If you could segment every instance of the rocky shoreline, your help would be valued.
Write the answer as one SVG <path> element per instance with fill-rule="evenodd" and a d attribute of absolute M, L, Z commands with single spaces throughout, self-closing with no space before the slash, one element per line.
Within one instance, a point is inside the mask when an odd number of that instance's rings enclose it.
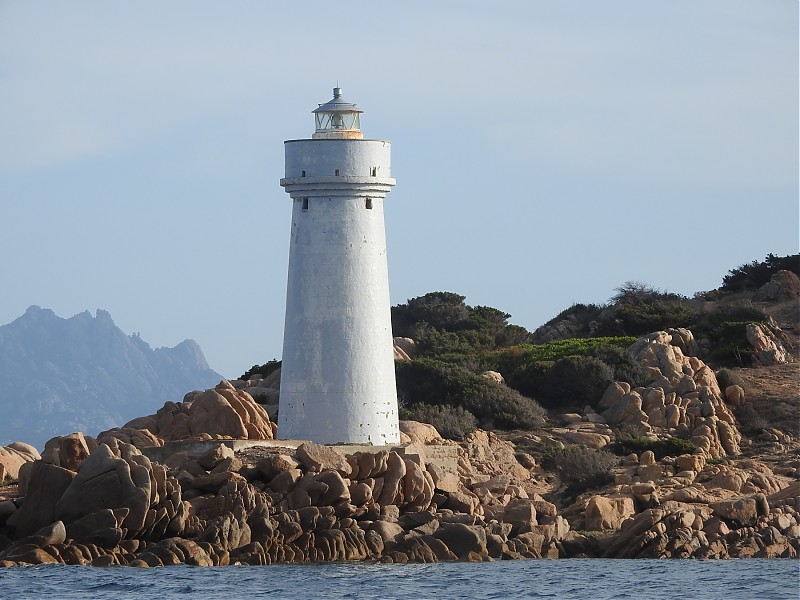
<path fill-rule="evenodd" d="M 754 442 L 742 435 L 732 409 L 745 401 L 742 387 L 734 385 L 721 391 L 713 371 L 695 355 L 689 330 L 669 330 L 641 338 L 628 351 L 650 373 L 651 382 L 641 389 L 612 383 L 596 410 L 559 415 L 560 425 L 533 431 L 503 432 L 474 431 L 462 442 L 442 440 L 431 425 L 402 421 L 403 444 L 386 448 L 335 446 L 275 440 L 275 428 L 266 409 L 252 398 L 271 395 L 263 380 L 222 382 L 215 389 L 188 394 L 182 403 L 168 403 L 158 412 L 92 438 L 79 433 L 52 439 L 41 453 L 20 442 L 0 449 L 0 464 L 11 477 L 18 477 L 18 487 L 0 487 L 0 566 L 58 563 L 101 566 L 224 565 L 366 560 L 390 563 L 584 557 L 627 558 L 796 558 L 800 547 L 800 488 L 796 439 L 776 429 L 766 430 L 759 441 L 766 451 L 753 453 Z M 658 456 L 650 449 L 620 457 L 610 471 L 613 480 L 569 496 L 556 471 L 544 464 L 549 453 L 578 448 L 588 456 L 612 444 L 622 430 L 634 430 L 649 441 L 690 440 L 692 452 Z"/>

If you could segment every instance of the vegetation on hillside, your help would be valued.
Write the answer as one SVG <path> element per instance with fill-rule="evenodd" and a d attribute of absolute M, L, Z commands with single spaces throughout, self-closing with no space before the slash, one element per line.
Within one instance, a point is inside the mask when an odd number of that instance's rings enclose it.
<path fill-rule="evenodd" d="M 547 451 L 542 458 L 542 468 L 557 472 L 561 480 L 566 486 L 564 493 L 566 497 L 573 498 L 590 489 L 599 488 L 614 481 L 612 469 L 618 465 L 619 461 L 618 457 L 604 450 L 597 450 L 581 446 L 572 446 L 563 449 L 553 448 Z"/>
<path fill-rule="evenodd" d="M 485 378 L 462 366 L 427 358 L 398 362 L 396 370 L 398 393 L 403 415 L 409 416 L 420 411 L 423 406 L 445 406 L 462 409 L 465 422 L 472 414 L 476 424 L 488 429 L 498 428 L 503 429 L 534 428 L 544 423 L 545 412 L 539 404 L 513 389 Z M 473 430 L 465 426 L 465 434 Z M 453 417 L 449 412 L 441 416 Z"/>
<path fill-rule="evenodd" d="M 542 423 L 546 414 L 543 407 L 562 410 L 596 404 L 611 380 L 629 381 L 634 386 L 644 382 L 644 373 L 623 350 L 635 341 L 633 337 L 576 339 L 537 345 L 530 344 L 531 334 L 523 328 L 508 323 L 509 314 L 490 307 L 472 307 L 464 303 L 464 296 L 448 292 L 434 292 L 392 308 L 394 335 L 415 339 L 418 351 L 414 359 L 397 363 L 397 383 L 403 416 L 410 416 L 429 406 L 443 406 L 460 409 L 460 429 L 467 432 L 471 415 L 480 427 L 506 429 L 529 428 Z M 505 378 L 507 386 L 480 375 L 486 371 L 497 371 Z M 452 421 L 456 416 L 452 411 L 434 415 L 428 411 L 429 418 Z"/>
<path fill-rule="evenodd" d="M 753 261 L 732 269 L 723 278 L 723 283 L 718 291 L 729 293 L 745 291 L 754 291 L 766 284 L 775 273 L 780 270 L 791 271 L 800 277 L 800 254 L 789 255 L 780 257 L 770 253 L 761 261 Z"/>
<path fill-rule="evenodd" d="M 508 322 L 510 315 L 493 307 L 466 305 L 464 296 L 450 292 L 431 292 L 391 308 L 393 335 L 414 339 L 417 351 L 411 361 L 397 361 L 396 371 L 401 417 L 433 423 L 445 437 L 462 438 L 477 427 L 506 429 L 529 428 L 543 424 L 548 409 L 560 412 L 596 406 L 611 381 L 624 381 L 635 387 L 647 384 L 647 373 L 628 356 L 626 350 L 638 337 L 659 330 L 682 327 L 690 329 L 706 352 L 703 359 L 717 368 L 746 365 L 750 357 L 745 325 L 766 323 L 769 317 L 758 307 L 745 301 L 730 303 L 706 302 L 741 290 L 754 290 L 766 283 L 775 272 L 784 269 L 800 274 L 800 255 L 780 257 L 771 254 L 763 261 L 756 261 L 731 269 L 716 292 L 699 294 L 693 299 L 636 282 L 622 284 L 606 305 L 574 304 L 547 323 L 546 327 L 568 322 L 574 338 L 535 345 L 532 332 Z M 281 365 L 274 360 L 252 367 L 242 378 L 257 374 L 268 375 Z M 504 385 L 482 375 L 486 371 L 498 371 L 506 381 Z M 636 439 L 626 440 L 625 450 L 638 444 Z M 653 448 L 658 453 L 679 448 Z"/>

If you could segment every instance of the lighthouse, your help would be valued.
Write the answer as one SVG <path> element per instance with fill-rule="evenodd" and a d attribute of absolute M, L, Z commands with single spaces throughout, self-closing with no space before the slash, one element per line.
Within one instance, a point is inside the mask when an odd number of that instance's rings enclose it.
<path fill-rule="evenodd" d="M 285 175 L 280 184 L 293 200 L 286 308 L 277 435 L 283 439 L 303 439 L 325 444 L 341 443 L 383 445 L 399 442 L 398 418 L 383 203 L 395 183 L 390 170 L 390 141 L 364 138 L 360 128 L 361 109 L 343 98 L 341 88 L 335 87 L 332 99 L 312 111 L 315 116 L 315 130 L 311 138 L 285 141 Z"/>

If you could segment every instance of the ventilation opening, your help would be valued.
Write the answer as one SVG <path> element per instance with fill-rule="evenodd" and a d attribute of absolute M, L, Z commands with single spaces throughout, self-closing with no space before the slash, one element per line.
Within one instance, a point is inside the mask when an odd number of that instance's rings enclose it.
<path fill-rule="evenodd" d="M 334 174 L 336 175 L 334 176 L 339 176 L 340 174 L 340 170 L 338 169 L 336 169 Z"/>
<path fill-rule="evenodd" d="M 306 172 L 307 171 L 303 170 L 301 172 L 301 177 L 306 177 Z"/>
<path fill-rule="evenodd" d="M 302 200 L 302 209 L 303 211 L 307 211 L 309 206 L 308 198 L 306 197 L 305 196 Z"/>
<path fill-rule="evenodd" d="M 373 207 L 373 203 L 371 198 L 366 198 L 365 205 L 366 209 L 370 209 L 370 211 Z"/>

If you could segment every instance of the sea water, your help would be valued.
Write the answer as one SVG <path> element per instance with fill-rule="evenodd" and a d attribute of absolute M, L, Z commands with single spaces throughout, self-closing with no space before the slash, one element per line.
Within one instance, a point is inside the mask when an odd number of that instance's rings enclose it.
<path fill-rule="evenodd" d="M 224 598 L 230 600 L 241 598 L 267 598 L 276 600 L 335 599 L 415 600 L 461 598 L 472 599 L 486 598 L 495 599 L 532 598 L 568 600 L 688 600 L 797 600 L 800 596 L 800 561 L 791 559 L 698 561 L 692 560 L 630 560 L 573 559 L 559 560 L 506 561 L 489 563 L 452 563 L 395 565 L 351 563 L 225 567 L 214 568 L 181 566 L 147 569 L 121 567 L 99 568 L 52 565 L 0 569 L 0 598 L 9 600 L 116 599 Z"/>

